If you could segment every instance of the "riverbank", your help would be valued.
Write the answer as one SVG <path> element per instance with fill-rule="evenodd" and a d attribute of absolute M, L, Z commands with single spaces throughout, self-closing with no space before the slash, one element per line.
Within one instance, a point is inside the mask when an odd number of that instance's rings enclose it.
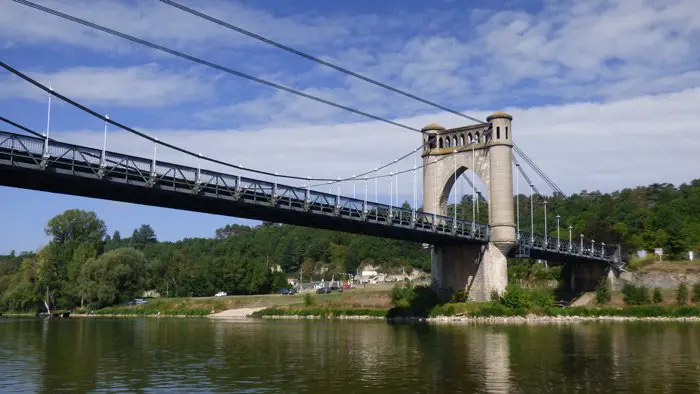
<path fill-rule="evenodd" d="M 276 307 L 263 309 L 252 314 L 253 317 L 277 319 L 303 319 L 307 318 L 330 319 L 384 319 L 394 321 L 457 322 L 526 323 L 549 322 L 566 322 L 604 320 L 612 321 L 633 320 L 666 321 L 671 320 L 700 321 L 700 306 L 668 306 L 650 305 L 619 307 L 583 307 L 509 308 L 497 302 L 488 302 L 484 303 L 453 303 L 435 306 L 422 313 L 415 313 L 408 308 L 368 309 L 353 309 L 314 307 Z"/>

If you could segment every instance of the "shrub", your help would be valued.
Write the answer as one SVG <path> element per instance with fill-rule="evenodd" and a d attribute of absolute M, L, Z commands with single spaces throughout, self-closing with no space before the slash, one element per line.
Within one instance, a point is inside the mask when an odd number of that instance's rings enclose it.
<path fill-rule="evenodd" d="M 459 303 L 466 302 L 468 298 L 468 294 L 466 290 L 465 289 L 461 289 L 453 294 L 450 300 L 451 303 Z"/>
<path fill-rule="evenodd" d="M 700 302 L 700 283 L 696 283 L 693 287 L 692 298 L 692 302 L 696 303 Z"/>
<path fill-rule="evenodd" d="M 686 284 L 682 283 L 678 286 L 677 291 L 677 301 L 679 305 L 684 305 L 687 303 L 688 291 Z"/>
<path fill-rule="evenodd" d="M 528 296 L 524 290 L 519 286 L 515 284 L 510 284 L 506 286 L 506 288 L 503 297 L 501 297 L 501 304 L 507 307 L 512 309 L 521 308 L 527 308 L 529 305 L 529 301 Z"/>
<path fill-rule="evenodd" d="M 396 307 L 402 308 L 406 308 L 410 306 L 415 296 L 414 289 L 410 286 L 403 286 L 398 284 L 393 286 L 391 294 L 391 298 L 392 304 Z"/>
<path fill-rule="evenodd" d="M 627 283 L 623 287 L 622 292 L 624 296 L 624 300 L 626 304 L 631 305 L 641 305 L 649 303 L 649 298 L 647 289 L 643 286 L 637 287 L 631 284 Z"/>
<path fill-rule="evenodd" d="M 496 290 L 492 290 L 490 294 L 490 300 L 493 302 L 497 302 L 500 300 L 500 296 L 498 292 Z"/>
<path fill-rule="evenodd" d="M 311 306 L 315 305 L 315 297 L 310 293 L 306 293 L 303 298 L 304 300 L 304 305 L 308 307 Z"/>
<path fill-rule="evenodd" d="M 610 302 L 611 298 L 611 293 L 609 283 L 605 278 L 599 284 L 596 290 L 596 298 L 598 304 L 605 304 Z"/>
<path fill-rule="evenodd" d="M 658 304 L 662 302 L 663 300 L 663 298 L 660 290 L 657 286 L 657 288 L 654 288 L 653 297 L 653 303 Z"/>
<path fill-rule="evenodd" d="M 528 294 L 529 304 L 533 306 L 545 308 L 553 307 L 555 302 L 554 294 L 552 289 L 546 288 L 536 288 L 525 292 Z"/>

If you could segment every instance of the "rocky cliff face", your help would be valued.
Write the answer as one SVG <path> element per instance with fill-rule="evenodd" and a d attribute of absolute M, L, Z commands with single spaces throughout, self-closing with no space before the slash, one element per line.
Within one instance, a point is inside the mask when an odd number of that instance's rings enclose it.
<path fill-rule="evenodd" d="M 691 286 L 696 283 L 700 283 L 700 273 L 690 272 L 674 272 L 652 271 L 647 271 L 643 272 L 625 272 L 620 275 L 619 280 L 615 280 L 615 290 L 620 290 L 625 283 L 630 283 L 636 286 L 644 286 L 648 288 L 655 288 L 655 287 L 668 289 L 677 288 L 680 283 L 684 283 L 689 286 Z"/>

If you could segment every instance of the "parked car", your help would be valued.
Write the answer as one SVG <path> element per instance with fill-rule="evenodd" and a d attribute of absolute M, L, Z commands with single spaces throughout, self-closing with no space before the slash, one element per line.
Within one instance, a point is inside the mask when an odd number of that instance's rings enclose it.
<path fill-rule="evenodd" d="M 225 292 L 219 292 L 215 294 L 215 297 L 218 297 L 227 296 L 227 293 Z"/>
<path fill-rule="evenodd" d="M 148 304 L 148 300 L 141 298 L 135 298 L 133 302 L 134 305 L 143 305 Z"/>
<path fill-rule="evenodd" d="M 327 294 L 331 293 L 331 288 L 327 287 L 317 288 L 316 294 Z"/>
<path fill-rule="evenodd" d="M 292 295 L 296 293 L 296 289 L 294 288 L 281 288 L 280 290 L 280 294 L 285 295 Z"/>

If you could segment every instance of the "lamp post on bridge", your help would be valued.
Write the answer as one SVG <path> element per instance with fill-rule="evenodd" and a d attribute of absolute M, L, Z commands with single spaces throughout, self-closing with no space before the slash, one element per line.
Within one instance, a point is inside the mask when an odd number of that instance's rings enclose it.
<path fill-rule="evenodd" d="M 534 243 L 534 185 L 530 183 L 530 188 L 531 192 L 530 197 L 530 206 L 531 232 L 531 243 L 535 244 Z"/>
<path fill-rule="evenodd" d="M 376 168 L 374 169 L 375 179 L 375 204 L 379 203 L 378 202 L 378 168 Z"/>
<path fill-rule="evenodd" d="M 393 173 L 390 173 L 389 176 L 389 185 L 390 193 L 389 216 L 392 217 L 393 213 L 393 203 L 394 205 L 393 196 Z"/>
<path fill-rule="evenodd" d="M 543 203 L 544 207 L 544 242 L 546 248 L 548 245 L 548 238 L 547 219 L 547 200 L 545 199 Z"/>
<path fill-rule="evenodd" d="M 604 257 L 605 257 L 605 242 L 601 242 L 601 256 Z"/>
<path fill-rule="evenodd" d="M 593 256 L 595 251 L 595 246 L 594 248 L 595 242 L 594 240 L 591 240 L 591 256 Z"/>
<path fill-rule="evenodd" d="M 583 244 L 584 236 L 585 235 L 581 234 L 580 233 L 581 245 L 579 253 L 580 254 L 582 255 L 583 253 Z"/>
<path fill-rule="evenodd" d="M 520 238 L 520 218 L 519 195 L 519 177 L 520 167 L 519 163 L 515 163 L 516 169 L 516 239 L 519 240 Z"/>
<path fill-rule="evenodd" d="M 560 247 L 560 219 L 561 217 L 558 213 L 556 217 L 557 221 L 557 248 L 559 251 Z"/>
<path fill-rule="evenodd" d="M 105 115 L 104 120 L 105 118 L 104 124 L 103 143 L 102 152 L 100 164 L 100 168 L 104 168 L 105 164 L 106 147 L 107 133 L 107 128 L 109 117 L 108 115 Z"/>
<path fill-rule="evenodd" d="M 369 177 L 365 176 L 364 189 L 364 199 L 363 210 L 366 215 L 367 212 L 367 207 L 368 189 L 368 178 Z"/>
<path fill-rule="evenodd" d="M 352 176 L 353 182 L 353 199 L 357 198 L 356 197 L 356 175 L 354 175 Z"/>
<path fill-rule="evenodd" d="M 456 164 L 456 160 L 457 148 L 453 152 L 453 167 L 454 175 L 453 194 L 454 202 L 453 200 L 454 205 L 453 210 L 453 229 L 456 229 L 457 225 L 457 181 Z M 474 224 L 472 222 L 472 234 L 473 232 L 473 228 Z"/>
<path fill-rule="evenodd" d="M 399 169 L 397 165 L 394 181 L 395 185 L 395 198 L 394 196 L 396 206 L 400 208 L 399 201 L 399 179 L 398 181 Z M 398 159 L 394 159 L 394 164 L 398 163 Z"/>
<path fill-rule="evenodd" d="M 569 250 L 571 253 L 572 249 L 572 231 L 573 227 L 571 226 L 569 226 Z"/>
<path fill-rule="evenodd" d="M 44 159 L 48 159 L 49 155 L 49 150 L 48 152 L 49 144 L 50 125 L 51 109 L 51 99 L 53 94 L 53 90 L 50 86 L 49 88 L 50 92 L 49 93 L 48 103 L 47 116 L 47 123 L 45 139 L 44 144 L 44 149 L 43 155 Z"/>

